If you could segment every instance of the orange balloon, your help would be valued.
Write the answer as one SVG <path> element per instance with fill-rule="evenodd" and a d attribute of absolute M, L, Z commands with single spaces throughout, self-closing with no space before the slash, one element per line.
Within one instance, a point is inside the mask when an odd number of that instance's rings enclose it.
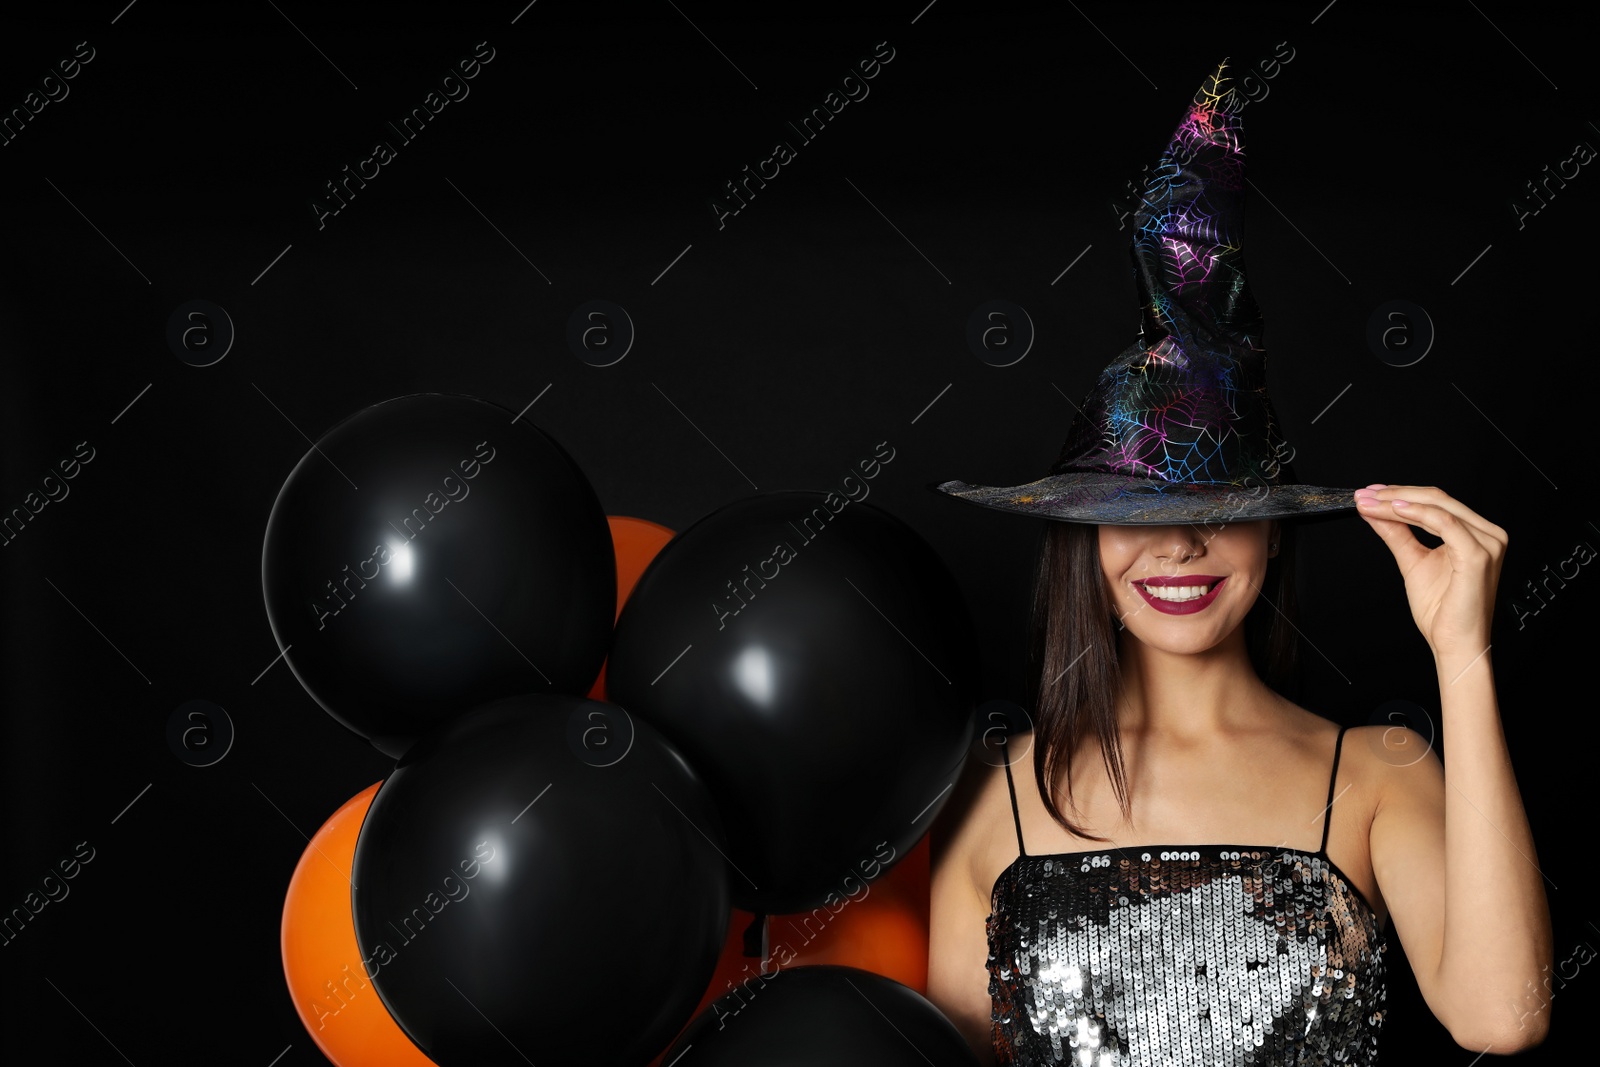
<path fill-rule="evenodd" d="M 623 516 L 607 516 L 615 550 L 617 573 L 617 600 L 616 617 L 619 618 L 627 598 L 643 572 L 656 555 L 675 535 L 672 530 L 647 520 Z M 605 701 L 605 664 L 603 663 L 597 678 L 588 695 L 590 699 Z"/>
<path fill-rule="evenodd" d="M 392 1019 L 365 970 L 353 925 L 350 875 L 357 836 L 380 782 L 373 784 L 341 806 L 314 835 L 294 870 L 286 895 L 281 928 L 281 946 L 286 980 L 293 1004 L 308 1032 L 325 1056 L 339 1067 L 435 1067 Z"/>
<path fill-rule="evenodd" d="M 836 964 L 852 966 L 884 975 L 926 995 L 930 914 L 930 844 L 926 834 L 899 862 L 852 899 L 844 894 L 810 912 L 768 916 L 768 974 L 803 965 Z M 760 990 L 760 957 L 743 955 L 745 933 L 753 918 L 752 913 L 733 908 L 728 935 L 710 983 L 695 1010 L 696 1016 L 721 996 L 749 981 L 749 996 Z M 662 1057 L 658 1054 L 649 1067 L 659 1067 Z"/>

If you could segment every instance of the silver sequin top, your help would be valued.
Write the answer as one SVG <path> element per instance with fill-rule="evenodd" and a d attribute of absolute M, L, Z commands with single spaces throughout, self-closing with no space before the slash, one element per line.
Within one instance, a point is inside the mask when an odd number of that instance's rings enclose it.
<path fill-rule="evenodd" d="M 1384 1015 L 1386 938 L 1369 903 L 1326 855 L 1328 810 L 1318 851 L 1242 845 L 1157 846 L 1039 855 L 1025 853 L 1009 764 L 1006 768 L 1021 854 L 995 881 L 987 923 L 994 1045 L 1000 1065 L 1095 1067 L 1190 1067 L 1194 1065 L 1363 1065 L 1376 1063 L 1377 1039 Z M 1335 747 L 1332 788 L 1343 730 Z"/>

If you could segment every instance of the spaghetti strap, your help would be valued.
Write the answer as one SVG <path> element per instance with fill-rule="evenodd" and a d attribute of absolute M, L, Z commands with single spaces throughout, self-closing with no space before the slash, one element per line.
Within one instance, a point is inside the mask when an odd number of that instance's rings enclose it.
<path fill-rule="evenodd" d="M 1022 857 L 1027 855 L 1024 847 L 1016 796 L 1010 765 L 1009 737 L 1003 750 L 1004 764 L 1019 849 L 1019 853 Z"/>
<path fill-rule="evenodd" d="M 1332 807 L 1335 800 L 1335 787 L 1344 734 L 1348 727 L 1341 726 L 1336 741 L 1332 770 L 1330 774 L 1327 803 L 1323 811 L 1323 824 L 1322 839 L 1317 853 L 1325 856 L 1331 823 Z"/>

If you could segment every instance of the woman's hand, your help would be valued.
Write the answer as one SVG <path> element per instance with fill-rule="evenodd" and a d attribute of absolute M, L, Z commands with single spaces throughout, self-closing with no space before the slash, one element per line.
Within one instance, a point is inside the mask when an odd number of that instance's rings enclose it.
<path fill-rule="evenodd" d="M 1356 777 L 1379 783 L 1368 837 L 1374 874 L 1422 996 L 1458 1044 L 1477 1053 L 1509 1054 L 1537 1045 L 1547 1035 L 1551 1011 L 1545 996 L 1554 958 L 1546 888 L 1501 723 L 1488 647 L 1496 588 L 1507 539 L 1506 533 L 1436 487 L 1378 486 L 1355 491 L 1357 510 L 1387 544 L 1399 564 L 1413 616 L 1437 659 L 1443 752 L 1406 765 L 1367 757 Z M 1443 543 L 1432 550 L 1417 542 L 1412 526 L 1434 533 Z"/>
<path fill-rule="evenodd" d="M 1354 492 L 1358 511 L 1390 548 L 1397 560 L 1415 622 L 1438 660 L 1472 660 L 1489 647 L 1495 595 L 1508 536 L 1505 531 L 1436 487 L 1374 485 Z M 1442 539 L 1444 544 L 1430 550 L 1419 542 L 1409 527 L 1414 525 Z"/>

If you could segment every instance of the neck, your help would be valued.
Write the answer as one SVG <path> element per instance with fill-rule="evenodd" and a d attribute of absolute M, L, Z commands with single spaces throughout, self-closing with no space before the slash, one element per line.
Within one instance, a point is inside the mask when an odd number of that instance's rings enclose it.
<path fill-rule="evenodd" d="M 1191 654 L 1164 651 L 1143 643 L 1126 630 L 1120 635 L 1118 652 L 1120 672 L 1118 715 L 1120 729 L 1135 733 L 1158 733 L 1182 740 L 1214 738 L 1221 732 L 1258 723 L 1273 697 L 1272 691 L 1259 679 L 1250 661 L 1242 624 L 1226 640 L 1203 652 Z"/>

